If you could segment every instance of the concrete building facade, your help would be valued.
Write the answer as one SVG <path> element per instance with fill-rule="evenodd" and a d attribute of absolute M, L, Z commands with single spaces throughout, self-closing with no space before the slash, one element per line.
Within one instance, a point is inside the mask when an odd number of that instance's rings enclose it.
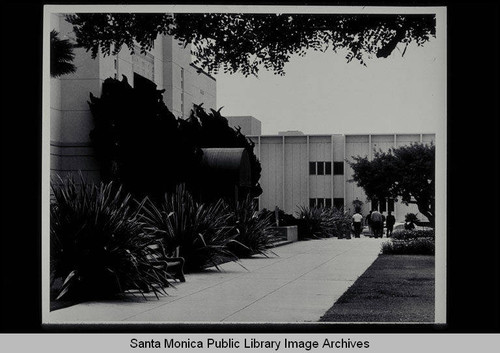
<path fill-rule="evenodd" d="M 57 173 L 62 176 L 80 170 L 88 180 L 95 181 L 100 180 L 99 171 L 90 142 L 89 134 L 93 127 L 93 120 L 88 103 L 90 93 L 99 98 L 104 80 L 110 77 L 120 79 L 125 76 L 132 87 L 137 81 L 145 79 L 156 84 L 158 89 L 165 89 L 163 100 L 176 117 L 188 117 L 193 104 L 202 104 L 207 109 L 216 109 L 216 79 L 201 71 L 192 64 L 191 49 L 189 45 L 185 48 L 170 36 L 160 36 L 155 40 L 153 49 L 144 54 L 137 50 L 133 54 L 126 46 L 116 55 L 105 56 L 101 53 L 94 59 L 83 48 L 76 48 L 74 63 L 77 68 L 76 73 L 50 79 L 50 130 L 51 176 Z M 67 22 L 64 14 L 51 14 L 51 29 L 58 31 L 60 38 L 75 41 L 72 25 Z"/>
<path fill-rule="evenodd" d="M 353 182 L 349 182 L 352 178 L 353 172 L 346 160 L 352 160 L 353 156 L 362 156 L 372 159 L 374 150 L 386 151 L 390 148 L 408 145 L 414 142 L 430 143 L 435 140 L 435 134 L 340 135 L 335 133 L 326 135 L 277 135 L 249 136 L 255 144 L 255 152 L 262 165 L 262 174 L 260 182 L 263 192 L 259 199 L 259 209 L 266 208 L 272 210 L 277 206 L 287 213 L 296 214 L 299 206 L 307 206 L 322 205 L 326 207 L 342 207 L 348 212 L 352 213 L 354 200 L 363 201 L 362 212 L 365 216 L 373 206 L 384 212 L 391 210 L 395 216 L 397 221 L 403 221 L 406 214 L 410 212 L 418 214 L 418 208 L 412 204 L 407 206 L 392 200 L 387 200 L 376 205 L 368 201 L 364 191 Z M 419 219 L 426 220 L 423 215 L 419 214 Z"/>

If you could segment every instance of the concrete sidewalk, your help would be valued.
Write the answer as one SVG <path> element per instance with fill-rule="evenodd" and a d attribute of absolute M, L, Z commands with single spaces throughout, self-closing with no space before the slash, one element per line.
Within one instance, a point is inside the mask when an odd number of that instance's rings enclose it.
<path fill-rule="evenodd" d="M 127 297 L 123 300 L 84 303 L 51 312 L 48 317 L 50 323 L 168 323 L 176 322 L 189 323 L 209 322 L 226 323 L 316 322 L 373 262 L 379 254 L 383 239 L 365 238 L 347 240 L 332 238 L 297 242 L 272 249 L 277 256 L 270 254 L 268 258 L 262 256 L 240 260 L 243 267 L 234 263 L 226 263 L 221 266 L 222 271 L 210 270 L 206 272 L 186 275 L 186 282 L 176 284 L 176 288 L 167 288 L 168 296 L 163 296 L 158 300 L 151 294 L 146 302 L 140 295 Z"/>

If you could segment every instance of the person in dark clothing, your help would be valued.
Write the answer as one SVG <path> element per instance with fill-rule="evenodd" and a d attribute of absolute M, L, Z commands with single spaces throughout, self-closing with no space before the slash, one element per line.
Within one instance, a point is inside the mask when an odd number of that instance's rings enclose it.
<path fill-rule="evenodd" d="M 391 211 L 388 211 L 388 214 L 386 218 L 387 237 L 392 237 L 393 227 L 395 223 L 395 217 L 393 216 Z"/>
<path fill-rule="evenodd" d="M 379 212 L 376 209 L 372 211 L 371 216 L 371 222 L 374 235 L 375 238 L 382 237 L 383 227 L 383 222 L 381 213 Z"/>
<path fill-rule="evenodd" d="M 369 236 L 372 237 L 373 237 L 373 233 L 372 226 L 371 217 L 372 211 L 370 210 L 368 215 L 366 217 L 366 222 L 368 226 L 369 232 Z"/>

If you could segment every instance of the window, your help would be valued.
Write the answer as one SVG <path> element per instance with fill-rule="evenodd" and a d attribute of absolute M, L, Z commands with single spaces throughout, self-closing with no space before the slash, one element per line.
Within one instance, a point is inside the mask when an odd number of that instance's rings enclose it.
<path fill-rule="evenodd" d="M 316 199 L 312 198 L 310 198 L 309 201 L 309 207 L 312 208 L 316 206 Z"/>
<path fill-rule="evenodd" d="M 327 208 L 331 208 L 332 206 L 332 200 L 331 198 L 327 198 L 326 200 L 325 198 L 325 207 Z"/>
<path fill-rule="evenodd" d="M 331 162 L 324 162 L 325 164 L 325 175 L 331 175 L 332 171 L 332 167 Z"/>
<path fill-rule="evenodd" d="M 309 174 L 312 175 L 316 175 L 316 162 L 309 162 Z"/>
<path fill-rule="evenodd" d="M 344 162 L 333 162 L 333 174 L 336 175 L 343 175 L 344 173 Z"/>
<path fill-rule="evenodd" d="M 319 208 L 323 208 L 324 206 L 324 199 L 322 198 L 318 198 L 317 201 L 317 207 Z"/>
<path fill-rule="evenodd" d="M 338 209 L 343 209 L 344 207 L 344 198 L 334 198 L 333 200 L 334 204 L 334 207 Z"/>
<path fill-rule="evenodd" d="M 324 162 L 317 162 L 317 175 L 324 175 Z"/>

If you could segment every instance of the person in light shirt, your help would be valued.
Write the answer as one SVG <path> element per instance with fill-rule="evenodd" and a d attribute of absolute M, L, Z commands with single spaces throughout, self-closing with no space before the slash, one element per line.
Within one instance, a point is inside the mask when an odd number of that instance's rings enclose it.
<path fill-rule="evenodd" d="M 357 212 L 352 216 L 353 222 L 354 234 L 355 238 L 359 238 L 361 233 L 362 228 L 362 224 L 363 216 L 358 212 Z"/>

